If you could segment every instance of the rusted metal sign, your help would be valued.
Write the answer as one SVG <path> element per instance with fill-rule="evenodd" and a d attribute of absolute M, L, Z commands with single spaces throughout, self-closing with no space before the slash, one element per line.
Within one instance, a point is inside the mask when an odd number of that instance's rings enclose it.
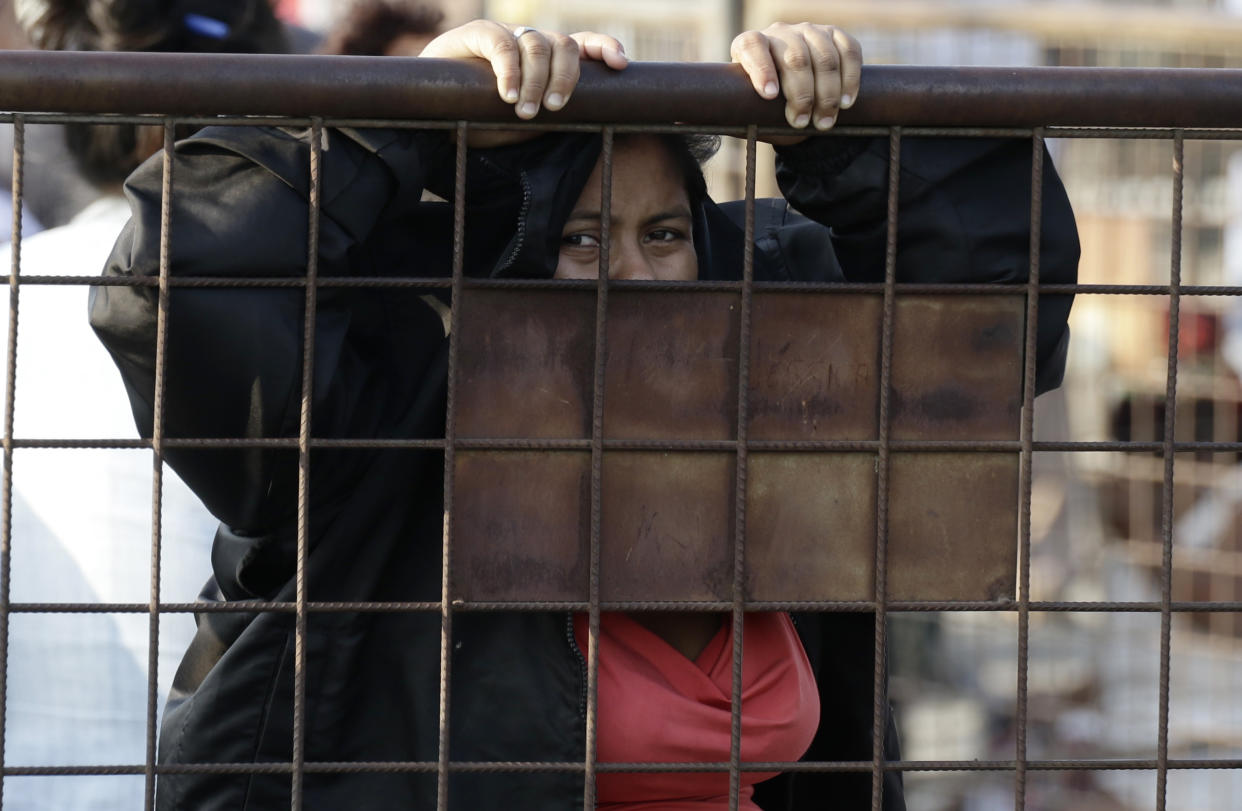
<path fill-rule="evenodd" d="M 602 483 L 601 600 L 730 600 L 732 598 L 740 297 L 736 293 L 613 291 L 608 302 Z M 547 440 L 590 438 L 595 304 L 592 291 L 467 291 L 461 303 L 457 436 L 474 440 L 532 440 L 523 447 L 459 450 L 455 470 L 455 597 L 468 600 L 588 600 L 591 453 L 584 445 L 550 449 Z M 748 400 L 745 550 L 748 600 L 871 600 L 873 596 L 877 516 L 877 451 L 878 427 L 882 299 L 874 294 L 756 292 L 753 299 Z M 982 600 L 1012 597 L 1015 581 L 1019 477 L 1017 452 L 968 453 L 951 450 L 891 450 L 888 599 Z M 1020 296 L 899 296 L 894 323 L 890 437 L 894 440 L 1017 440 L 1019 431 L 1024 303 Z M 824 446 L 836 440 L 855 443 L 843 449 Z"/>

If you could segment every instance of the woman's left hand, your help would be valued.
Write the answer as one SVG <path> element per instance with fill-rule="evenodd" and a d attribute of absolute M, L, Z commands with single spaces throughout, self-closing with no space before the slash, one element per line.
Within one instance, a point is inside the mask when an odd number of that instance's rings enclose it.
<path fill-rule="evenodd" d="M 789 125 L 800 130 L 812 124 L 819 130 L 828 130 L 835 124 L 839 110 L 849 108 L 858 99 L 862 62 L 862 50 L 857 40 L 839 28 L 827 25 L 774 23 L 761 31 L 747 31 L 735 37 L 730 48 L 732 60 L 742 65 L 759 96 L 773 100 L 783 93 L 786 103 L 785 114 Z M 796 143 L 804 138 L 792 137 L 767 139 L 780 144 Z"/>

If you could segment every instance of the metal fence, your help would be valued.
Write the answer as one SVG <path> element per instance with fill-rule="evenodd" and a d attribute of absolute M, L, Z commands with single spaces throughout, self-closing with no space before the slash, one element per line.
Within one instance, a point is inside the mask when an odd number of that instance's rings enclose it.
<path fill-rule="evenodd" d="M 1022 285 L 898 285 L 896 279 L 898 171 L 890 171 L 886 280 L 881 284 L 797 285 L 756 282 L 752 276 L 757 138 L 783 130 L 780 104 L 759 101 L 738 72 L 724 66 L 635 64 L 617 77 L 586 67 L 572 106 L 561 114 L 543 114 L 535 129 L 603 132 L 604 189 L 609 188 L 613 137 L 634 132 L 718 132 L 745 143 L 746 249 L 743 281 L 668 285 L 622 282 L 488 282 L 463 275 L 465 136 L 474 128 L 518 127 L 479 66 L 426 60 L 129 54 L 0 53 L 0 105 L 15 128 L 13 197 L 22 200 L 25 124 L 74 122 L 162 124 L 168 150 L 179 125 L 279 125 L 311 128 L 310 262 L 304 279 L 208 279 L 169 276 L 167 215 L 178 184 L 166 154 L 162 262 L 158 279 L 103 279 L 90 267 L 71 277 L 22 274 L 19 214 L 13 221 L 4 442 L 4 516 L 0 550 L 0 695 L 4 695 L 10 617 L 28 612 L 144 614 L 149 622 L 145 763 L 95 766 L 3 765 L 3 776 L 144 775 L 146 806 L 153 807 L 157 775 L 188 772 L 290 774 L 297 809 L 304 775 L 368 770 L 435 773 L 439 781 L 439 808 L 452 807 L 447 775 L 463 771 L 579 771 L 587 777 L 583 808 L 592 808 L 594 774 L 630 770 L 687 770 L 686 764 L 597 764 L 594 745 L 598 663 L 595 644 L 601 611 L 685 609 L 731 613 L 734 636 L 732 754 L 727 762 L 694 764 L 692 769 L 730 774 L 730 808 L 736 808 L 742 771 L 837 771 L 871 773 L 873 809 L 880 809 L 886 772 L 993 772 L 1012 775 L 1012 806 L 1026 808 L 1031 773 L 1144 770 L 1156 773 L 1154 808 L 1166 808 L 1170 771 L 1242 769 L 1242 758 L 1174 757 L 1169 746 L 1171 635 L 1178 617 L 1242 612 L 1240 600 L 1174 600 L 1175 459 L 1182 453 L 1237 454 L 1242 441 L 1177 437 L 1179 313 L 1187 298 L 1240 296 L 1242 287 L 1181 283 L 1183 155 L 1187 140 L 1238 140 L 1242 111 L 1236 71 L 1183 70 L 866 68 L 862 97 L 834 135 L 887 137 L 894 169 L 903 139 L 917 137 L 1011 137 L 1029 140 L 1032 150 L 1030 282 Z M 299 436 L 265 440 L 168 438 L 162 429 L 163 360 L 169 292 L 177 286 L 304 288 L 306 348 L 311 348 L 319 291 L 347 285 L 451 290 L 448 416 L 443 439 L 339 440 L 312 436 L 309 395 L 303 397 Z M 145 603 L 22 603 L 11 600 L 11 499 L 15 450 L 77 448 L 152 451 L 153 479 L 150 600 Z M 18 324 L 23 291 L 33 285 L 149 284 L 159 295 L 155 428 L 145 439 L 14 437 Z M 164 452 L 179 448 L 295 448 L 299 461 L 297 599 L 260 605 L 164 602 L 161 590 L 161 499 Z M 300 580 L 306 564 L 311 451 L 347 447 L 434 449 L 445 454 L 442 599 L 429 602 L 315 602 Z M 578 763 L 458 763 L 449 759 L 448 737 L 454 616 L 460 613 L 497 610 L 586 612 L 589 617 L 587 749 Z M 288 612 L 296 625 L 292 762 L 160 766 L 156 761 L 160 620 L 172 613 Z M 321 138 L 324 127 L 390 126 L 447 129 L 458 136 L 452 278 L 324 278 L 317 269 Z M 440 756 L 438 762 L 314 763 L 303 757 L 307 617 L 340 612 L 437 612 L 441 619 Z M 745 763 L 739 746 L 743 613 L 756 610 L 864 612 L 875 616 L 873 759 L 859 762 Z M 890 618 L 928 612 L 1002 612 L 1016 617 L 1015 754 L 1001 759 L 886 761 L 883 751 Z M 1034 600 L 1031 591 L 1032 461 L 1044 452 L 1154 454 L 1161 462 L 1159 600 Z M 1041 613 L 1139 613 L 1160 616 L 1158 729 L 1154 757 L 1041 759 L 1027 755 L 1030 618 Z M 1036 440 L 1034 419 L 1035 325 L 1041 295 L 1159 297 L 1168 305 L 1168 358 L 1160 437 L 1110 441 Z M 1154 139 L 1168 145 L 1172 240 L 1168 283 L 1048 285 L 1039 281 L 1043 144 L 1048 139 Z M 729 494 L 721 503 L 730 540 L 717 594 L 645 594 L 607 583 L 604 513 L 610 457 L 620 451 L 718 455 Z M 757 457 L 779 451 L 794 454 L 862 454 L 874 462 L 873 513 L 865 524 L 871 578 L 862 597 L 816 599 L 782 581 L 756 598 L 747 575 L 761 565 L 744 542 L 763 514 L 754 502 Z M 804 439 L 754 430 L 756 336 L 790 314 L 763 320 L 762 308 L 788 293 L 872 304 L 874 350 L 876 411 L 867 436 Z M 574 451 L 585 463 L 588 560 L 585 591 L 513 596 L 472 578 L 462 543 L 486 544 L 486 530 L 470 523 L 476 492 L 502 493 L 538 466 L 497 482 L 470 476 L 469 460 L 514 451 L 554 454 Z M 686 425 L 641 438 L 619 436 L 606 427 L 626 405 L 610 398 L 609 339 L 618 334 L 642 334 L 650 313 L 614 318 L 619 304 L 636 295 L 677 296 L 676 310 L 711 312 L 734 305 L 736 376 L 720 382 L 735 399 L 714 409 L 725 428 L 705 437 Z M 1004 391 L 1020 399 L 1020 421 L 953 438 L 901 428 L 889 396 L 903 385 L 900 307 L 919 298 L 952 308 L 950 301 L 986 300 L 1025 333 L 1007 357 L 1018 380 L 992 379 L 977 398 Z M 1017 491 L 1012 499 L 987 505 L 1003 543 L 998 554 L 999 592 L 937 598 L 924 589 L 894 587 L 893 528 L 905 501 L 926 492 L 942 469 L 895 494 L 896 459 L 920 456 L 962 459 L 973 473 L 1001 458 L 982 478 Z M 589 385 L 578 404 L 588 430 L 577 439 L 480 432 L 462 427 L 491 399 L 498 368 L 468 337 L 496 327 L 506 296 L 527 296 L 528 309 L 562 312 L 563 294 L 572 296 L 591 346 L 578 362 Z M 964 563 L 910 560 L 901 566 L 929 565 L 938 577 Z M 312 352 L 303 355 L 302 392 L 312 392 Z M 608 194 L 604 193 L 602 268 L 608 264 Z M 705 562 L 693 554 L 667 580 Z M 824 327 L 804 316 L 807 331 Z"/>

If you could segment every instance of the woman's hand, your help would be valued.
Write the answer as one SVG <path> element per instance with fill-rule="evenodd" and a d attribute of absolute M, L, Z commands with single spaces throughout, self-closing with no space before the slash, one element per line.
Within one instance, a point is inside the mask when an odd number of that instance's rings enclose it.
<path fill-rule="evenodd" d="M 622 44 L 612 37 L 592 32 L 582 32 L 569 35 L 483 20 L 476 20 L 444 33 L 430 42 L 422 52 L 421 57 L 454 58 L 483 58 L 491 63 L 501 98 L 514 106 L 517 117 L 528 120 L 536 116 L 541 106 L 552 111 L 560 110 L 568 101 L 578 82 L 580 59 L 603 61 L 611 69 L 622 70 L 628 63 Z"/>
<path fill-rule="evenodd" d="M 800 23 L 795 25 L 775 23 L 760 31 L 748 31 L 736 36 L 730 48 L 732 60 L 742 65 L 759 96 L 773 100 L 783 93 L 786 102 L 785 115 L 790 126 L 801 129 L 811 124 L 818 130 L 828 130 L 835 124 L 839 110 L 851 107 L 858 97 L 862 62 L 861 46 L 853 37 L 833 26 Z M 766 139 L 777 144 L 789 144 L 801 141 L 801 136 Z"/>

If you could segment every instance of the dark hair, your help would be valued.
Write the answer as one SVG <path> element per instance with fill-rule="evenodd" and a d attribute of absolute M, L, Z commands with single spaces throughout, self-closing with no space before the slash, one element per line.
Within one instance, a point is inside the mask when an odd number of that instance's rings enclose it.
<path fill-rule="evenodd" d="M 277 53 L 289 51 L 284 27 L 276 18 L 268 0 L 26 0 L 17 4 L 19 22 L 33 46 L 45 50 L 252 53 Z M 138 150 L 141 133 L 139 125 L 66 124 L 66 141 L 83 175 L 94 184 L 105 187 L 122 182 L 147 156 Z"/>
<path fill-rule="evenodd" d="M 439 8 L 425 5 L 417 0 L 355 0 L 338 24 L 333 27 L 319 51 L 326 54 L 383 56 L 393 42 L 403 36 L 410 35 L 431 37 L 441 33 L 445 15 Z"/>
<path fill-rule="evenodd" d="M 680 173 L 691 205 L 696 208 L 707 196 L 707 188 L 702 165 L 719 151 L 721 143 L 721 136 L 708 134 L 664 134 L 657 137 L 664 146 Z"/>

